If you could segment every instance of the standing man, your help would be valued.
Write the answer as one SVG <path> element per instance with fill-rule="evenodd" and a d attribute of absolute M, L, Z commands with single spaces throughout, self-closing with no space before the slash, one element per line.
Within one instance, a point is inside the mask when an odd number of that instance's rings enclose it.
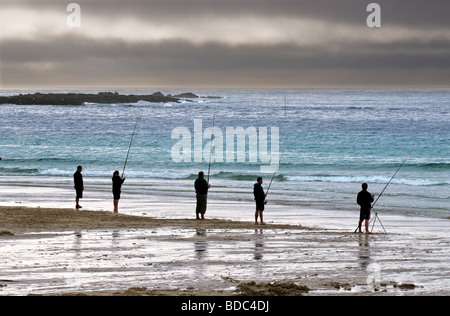
<path fill-rule="evenodd" d="M 204 178 L 204 172 L 200 171 L 198 175 L 198 179 L 195 182 L 194 187 L 195 185 L 197 203 L 196 210 L 196 219 L 199 220 L 205 220 L 204 216 L 206 212 L 207 206 L 207 196 L 209 187 L 210 187 L 208 183 Z M 201 214 L 201 219 L 200 217 Z"/>
<path fill-rule="evenodd" d="M 371 214 L 372 203 L 374 202 L 374 195 L 369 193 L 367 190 L 368 188 L 368 184 L 363 182 L 362 187 L 362 191 L 358 193 L 357 198 L 357 204 L 361 206 L 360 213 L 360 218 L 358 227 L 359 231 L 359 233 L 362 233 L 361 228 L 364 219 L 365 223 L 366 234 L 370 234 L 369 229 L 369 222 Z"/>
<path fill-rule="evenodd" d="M 125 180 L 125 178 L 121 178 L 118 170 L 115 170 L 113 174 L 112 180 L 113 186 L 112 193 L 113 191 L 113 200 L 114 210 L 114 214 L 118 214 L 118 206 L 121 194 L 121 187 Z"/>
<path fill-rule="evenodd" d="M 83 177 L 81 173 L 83 168 L 81 167 L 83 166 L 78 166 L 76 171 L 73 176 L 74 178 L 74 187 L 76 191 L 76 209 L 80 209 L 82 208 L 79 204 L 79 200 L 83 198 L 84 185 L 83 181 Z"/>
<path fill-rule="evenodd" d="M 262 185 L 264 180 L 260 177 L 257 178 L 257 183 L 255 183 L 253 192 L 254 194 L 256 204 L 255 221 L 255 225 L 258 225 L 258 218 L 259 216 L 261 221 L 260 224 L 265 226 L 265 222 L 263 220 L 263 213 L 265 206 L 265 199 L 267 196 L 264 191 Z"/>

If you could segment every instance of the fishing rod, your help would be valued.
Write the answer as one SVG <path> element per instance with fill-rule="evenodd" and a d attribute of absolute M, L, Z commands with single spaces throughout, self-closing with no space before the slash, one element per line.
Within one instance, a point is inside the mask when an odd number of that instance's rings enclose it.
<path fill-rule="evenodd" d="M 375 208 L 374 207 L 387 188 L 400 170 L 404 165 L 406 162 L 410 157 L 410 155 L 408 155 L 396 171 L 384 188 L 380 194 L 372 205 L 371 208 Z M 374 221 L 373 222 L 372 228 L 372 232 L 377 219 L 379 221 L 385 232 L 386 234 L 386 231 L 381 221 L 378 217 L 378 213 L 376 212 L 375 211 L 375 216 L 370 222 Z M 355 234 L 360 227 L 360 226 L 358 226 L 354 232 Z"/>
<path fill-rule="evenodd" d="M 279 160 L 278 165 L 278 166 L 274 172 L 271 179 L 270 183 L 266 192 L 266 197 L 268 194 L 270 189 L 273 182 L 275 176 L 279 169 L 280 164 L 282 159 L 283 158 L 286 151 L 286 147 L 285 147 L 283 152 Z"/>
<path fill-rule="evenodd" d="M 126 158 L 124 165 L 123 171 L 122 174 L 122 179 L 124 176 L 124 174 L 126 167 L 130 152 L 133 141 L 135 134 L 137 126 L 140 116 L 140 114 L 138 114 L 134 128 L 134 129 L 129 146 Z"/>
<path fill-rule="evenodd" d="M 209 186 L 210 174 L 211 165 L 212 155 L 212 147 L 213 149 L 212 143 L 214 134 L 215 124 L 216 111 L 214 111 L 213 122 L 213 124 L 211 136 L 211 141 L 210 145 L 211 145 L 210 151 L 209 164 L 208 169 L 208 173 L 207 180 Z"/>
<path fill-rule="evenodd" d="M 390 184 L 400 170 L 406 162 L 410 157 L 410 155 L 408 155 L 397 170 L 387 184 L 375 201 L 372 206 L 372 208 L 374 207 L 379 199 L 383 194 L 384 192 Z"/>

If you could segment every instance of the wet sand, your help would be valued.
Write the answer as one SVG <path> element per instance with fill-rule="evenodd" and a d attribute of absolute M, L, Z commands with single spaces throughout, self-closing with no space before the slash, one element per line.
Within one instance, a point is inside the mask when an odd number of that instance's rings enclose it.
<path fill-rule="evenodd" d="M 114 216 L 111 212 L 15 207 L 0 207 L 0 295 L 176 295 L 375 295 L 450 295 L 449 240 L 434 234 L 397 233 L 364 235 L 337 230 L 273 224 L 257 227 L 251 222 L 222 220 L 162 219 L 125 215 Z"/>
<path fill-rule="evenodd" d="M 126 229 L 139 228 L 146 229 L 162 227 L 171 227 L 189 229 L 196 228 L 213 229 L 250 229 L 255 228 L 254 223 L 227 220 L 211 219 L 200 221 L 193 219 L 163 219 L 112 213 L 107 211 L 93 211 L 85 210 L 74 211 L 74 209 L 31 208 L 23 207 L 0 207 L 0 227 L 4 231 L 12 230 L 19 233 L 30 232 L 40 232 L 57 231 L 80 230 L 113 229 L 128 228 Z M 277 229 L 303 229 L 302 226 L 277 224 L 270 227 Z M 257 226 L 263 230 L 267 226 Z"/>

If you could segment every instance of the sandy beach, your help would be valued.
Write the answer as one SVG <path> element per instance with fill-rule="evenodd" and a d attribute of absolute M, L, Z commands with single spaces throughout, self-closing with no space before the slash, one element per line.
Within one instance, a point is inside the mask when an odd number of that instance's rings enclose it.
<path fill-rule="evenodd" d="M 1 270 L 0 275 L 0 295 L 186 295 L 270 295 L 450 295 L 448 238 L 440 238 L 434 234 L 397 233 L 364 235 L 338 230 L 271 223 L 265 226 L 256 226 L 251 222 L 212 219 L 204 221 L 188 219 L 160 219 L 140 216 L 124 215 L 115 216 L 106 211 L 76 211 L 70 209 L 31 208 L 21 207 L 0 207 Z"/>

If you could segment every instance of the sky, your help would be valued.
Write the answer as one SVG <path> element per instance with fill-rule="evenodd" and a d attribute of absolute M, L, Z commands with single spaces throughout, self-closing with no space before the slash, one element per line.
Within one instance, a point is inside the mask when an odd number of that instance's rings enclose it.
<path fill-rule="evenodd" d="M 70 27 L 66 19 L 73 21 L 73 11 L 66 11 L 71 0 L 0 0 L 0 83 L 2 87 L 83 87 L 87 86 L 104 87 L 186 86 L 281 87 L 364 86 L 400 86 L 449 87 L 450 80 L 450 1 L 444 0 L 182 0 L 75 0 L 81 10 L 79 15 L 80 27 Z M 369 13 L 366 7 L 373 2 L 379 3 L 381 27 L 370 28 L 367 24 Z"/>

